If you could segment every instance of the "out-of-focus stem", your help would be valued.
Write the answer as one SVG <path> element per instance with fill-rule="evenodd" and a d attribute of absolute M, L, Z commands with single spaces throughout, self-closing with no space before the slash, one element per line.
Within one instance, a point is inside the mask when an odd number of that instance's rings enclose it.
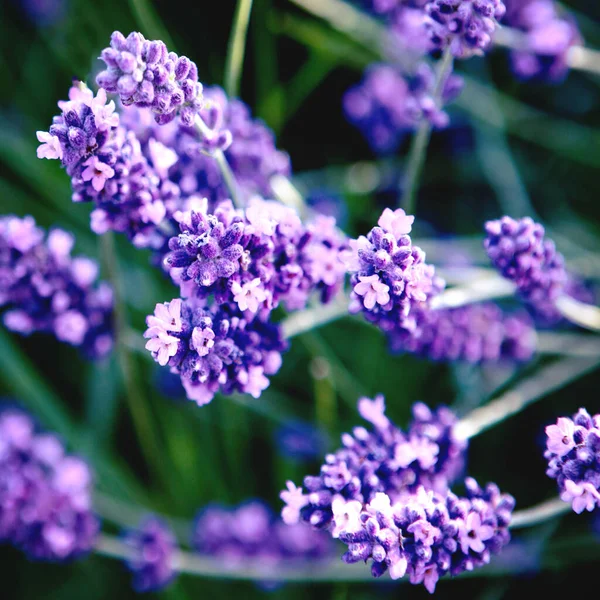
<path fill-rule="evenodd" d="M 563 295 L 556 300 L 555 305 L 558 310 L 564 318 L 577 325 L 586 329 L 597 332 L 600 331 L 600 308 L 596 306 L 580 302 L 569 296 Z"/>
<path fill-rule="evenodd" d="M 248 27 L 253 0 L 238 0 L 229 41 L 224 80 L 225 90 L 229 97 L 233 98 L 238 96 L 244 58 Z"/>
<path fill-rule="evenodd" d="M 568 513 L 571 509 L 570 504 L 561 500 L 560 498 L 554 498 L 527 509 L 520 510 L 514 513 L 510 525 L 511 530 L 533 526 L 547 521 L 555 517 Z"/>
<path fill-rule="evenodd" d="M 121 284 L 121 280 L 112 231 L 102 235 L 102 252 L 109 280 L 113 288 L 114 300 L 115 330 L 117 359 L 122 374 L 125 390 L 125 395 L 139 443 L 149 468 L 152 472 L 162 474 L 161 464 L 165 464 L 157 443 L 157 436 L 142 394 L 142 388 L 134 362 L 130 354 L 125 338 L 129 329 L 127 322 L 126 309 Z"/>
<path fill-rule="evenodd" d="M 600 366 L 600 356 L 586 358 L 574 357 L 568 357 L 545 366 L 490 403 L 474 410 L 461 420 L 455 427 L 455 435 L 461 439 L 469 439 L 500 423 L 509 417 L 518 413 L 530 404 L 559 389 Z"/>
<path fill-rule="evenodd" d="M 515 287 L 513 283 L 506 279 L 492 276 L 493 277 L 478 279 L 473 281 L 467 285 L 449 289 L 432 298 L 430 306 L 432 310 L 455 308 L 483 301 L 508 297 L 514 295 L 515 291 Z"/>
<path fill-rule="evenodd" d="M 423 114 L 418 129 L 410 149 L 405 177 L 403 181 L 404 190 L 401 199 L 401 205 L 408 215 L 415 212 L 416 195 L 431 135 L 432 125 Z M 448 45 L 437 67 L 433 95 L 434 102 L 438 105 L 441 101 L 445 82 L 453 67 L 453 56 Z"/>
<path fill-rule="evenodd" d="M 210 154 L 214 158 L 218 165 L 225 184 L 228 190 L 232 200 L 235 206 L 240 207 L 241 206 L 237 183 L 234 175 L 222 150 L 218 149 Z M 202 138 L 209 137 L 213 134 L 210 129 L 199 115 L 196 115 L 195 125 L 198 132 Z"/>
<path fill-rule="evenodd" d="M 296 312 L 285 319 L 282 323 L 283 336 L 288 339 L 326 324 L 348 315 L 348 298 L 341 292 L 334 301 L 326 305 L 321 305 L 301 311 Z"/>

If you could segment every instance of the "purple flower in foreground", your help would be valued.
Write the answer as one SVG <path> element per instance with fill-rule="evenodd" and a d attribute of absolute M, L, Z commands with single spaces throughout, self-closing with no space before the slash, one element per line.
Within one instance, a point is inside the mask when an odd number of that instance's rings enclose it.
<path fill-rule="evenodd" d="M 202 107 L 202 86 L 198 81 L 197 65 L 184 56 L 180 57 L 173 52 L 169 52 L 163 42 L 146 40 L 141 33 L 133 32 L 126 38 L 116 30 L 111 37 L 110 47 L 103 50 L 100 57 L 108 67 L 97 76 L 96 83 L 110 93 L 117 93 L 125 106 L 134 105 L 152 110 L 158 123 L 164 125 L 179 115 L 185 125 L 190 126 Z"/>
<path fill-rule="evenodd" d="M 80 458 L 66 454 L 62 443 L 56 435 L 36 431 L 33 421 L 25 412 L 11 408 L 3 408 L 0 412 L 0 541 L 11 543 L 24 552 L 31 560 L 66 561 L 80 557 L 92 549 L 100 524 L 91 509 L 92 475 L 86 463 Z"/>
<path fill-rule="evenodd" d="M 71 250 L 75 241 L 72 235 L 59 229 L 52 229 L 44 240 L 44 231 L 37 227 L 33 218 L 29 216 L 22 219 L 14 216 L 0 217 L 0 307 L 5 308 L 4 323 L 11 330 L 26 335 L 36 332 L 52 333 L 60 340 L 81 348 L 85 353 L 94 358 L 102 357 L 110 352 L 113 343 L 112 322 L 113 297 L 111 288 L 104 282 L 96 283 L 98 268 L 96 262 L 84 257 L 71 257 Z"/>
<path fill-rule="evenodd" d="M 170 270 L 172 278 L 181 285 L 182 295 L 192 295 L 202 299 L 214 296 L 217 303 L 230 303 L 236 305 L 244 314 L 265 316 L 282 302 L 290 309 L 304 308 L 312 291 L 318 291 L 323 302 L 329 301 L 342 286 L 345 271 L 339 257 L 340 251 L 346 248 L 346 240 L 331 218 L 319 216 L 305 227 L 294 210 L 274 201 L 265 201 L 255 196 L 245 210 L 235 210 L 230 201 L 221 202 L 210 215 L 205 208 L 180 215 L 180 234 L 169 241 L 170 252 L 165 256 L 165 264 Z"/>
<path fill-rule="evenodd" d="M 127 562 L 127 566 L 133 574 L 133 587 L 138 592 L 159 591 L 172 582 L 176 575 L 173 563 L 174 556 L 177 549 L 176 539 L 167 525 L 161 520 L 155 517 L 149 517 L 142 523 L 138 529 L 127 532 L 124 538 L 125 543 L 132 549 L 132 555 Z"/>
<path fill-rule="evenodd" d="M 425 254 L 420 248 L 413 246 L 409 235 L 415 217 L 406 215 L 402 209 L 392 210 L 386 207 L 378 222 L 378 226 L 373 228 L 366 237 L 361 236 L 356 240 L 350 240 L 350 250 L 341 252 L 341 257 L 351 275 L 351 284 L 353 288 L 351 312 L 362 311 L 365 317 L 385 331 L 390 332 L 400 328 L 413 330 L 417 324 L 415 318 L 420 308 L 425 308 L 429 299 L 443 289 L 444 283 L 435 273 L 434 267 L 425 263 Z"/>
<path fill-rule="evenodd" d="M 228 304 L 205 306 L 199 301 L 175 299 L 168 303 L 157 304 L 154 315 L 147 317 L 148 328 L 144 335 L 148 340 L 146 347 L 160 365 L 169 365 L 171 372 L 179 374 L 188 397 L 201 405 L 210 402 L 217 391 L 228 394 L 237 391 L 257 397 L 270 385 L 267 376 L 275 374 L 281 365 L 281 353 L 286 347 L 278 327 L 257 318 L 247 321 L 236 307 Z"/>
<path fill-rule="evenodd" d="M 545 431 L 547 438 L 544 456 L 548 461 L 547 475 L 557 481 L 561 498 L 572 505 L 574 511 L 579 514 L 585 510 L 591 511 L 600 505 L 600 413 L 592 417 L 585 409 L 581 408 L 572 418 L 562 417 L 558 419 L 556 424 L 547 426 Z"/>
<path fill-rule="evenodd" d="M 358 404 L 359 413 L 374 426 L 372 433 L 361 427 L 354 428 L 353 433 L 342 435 L 342 448 L 327 456 L 318 476 L 308 476 L 303 480 L 306 491 L 290 482 L 280 496 L 286 505 L 282 511 L 282 518 L 287 523 L 305 522 L 318 529 L 329 529 L 335 538 L 341 530 L 348 529 L 350 523 L 359 524 L 358 517 L 363 504 L 372 501 L 378 492 L 383 492 L 395 501 L 413 493 L 420 486 L 443 493 L 462 470 L 467 443 L 455 438 L 452 431 L 457 418 L 446 408 L 439 408 L 435 413 L 419 402 L 413 406 L 413 420 L 405 434 L 385 416 L 385 405 L 382 395 L 374 400 L 362 398 Z"/>
<path fill-rule="evenodd" d="M 527 217 L 517 220 L 506 216 L 499 220 L 489 221 L 485 224 L 486 234 L 484 247 L 495 268 L 505 277 L 514 282 L 521 297 L 534 308 L 539 304 L 546 309 L 548 301 L 554 301 L 563 293 L 568 277 L 565 269 L 563 256 L 557 252 L 554 243 L 550 240 L 544 240 L 544 227 Z"/>
<path fill-rule="evenodd" d="M 435 48 L 442 50 L 449 46 L 454 57 L 465 59 L 475 55 L 482 55 L 491 45 L 492 35 L 506 11 L 506 8 L 502 0 L 430 0 L 425 7 L 429 17 L 429 27 L 431 40 Z"/>
<path fill-rule="evenodd" d="M 447 574 L 454 576 L 488 563 L 491 555 L 497 553 L 510 539 L 508 528 L 515 500 L 507 494 L 501 494 L 496 485 L 489 484 L 482 490 L 471 478 L 466 480 L 467 496 L 462 499 L 450 492 L 439 494 L 420 487 L 412 494 L 394 502 L 386 493 L 378 492 L 371 501 L 358 506 L 358 512 L 339 532 L 339 539 L 349 546 L 343 557 L 344 562 L 350 563 L 370 561 L 373 577 L 379 577 L 388 571 L 392 579 L 400 579 L 407 573 L 412 584 L 423 583 L 429 592 L 433 593 L 439 578 Z"/>

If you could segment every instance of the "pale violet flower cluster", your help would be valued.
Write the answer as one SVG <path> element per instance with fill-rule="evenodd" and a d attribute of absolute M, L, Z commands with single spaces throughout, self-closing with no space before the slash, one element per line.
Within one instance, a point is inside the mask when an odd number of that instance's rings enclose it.
<path fill-rule="evenodd" d="M 168 51 L 163 41 L 147 41 L 141 33 L 133 32 L 126 37 L 116 30 L 111 37 L 110 46 L 102 51 L 100 58 L 105 62 L 107 68 L 96 77 L 97 85 L 109 92 L 118 94 L 123 104 L 127 106 L 134 104 L 139 107 L 148 108 L 153 112 L 158 123 L 163 124 L 170 122 L 178 115 L 185 125 L 191 125 L 202 107 L 202 85 L 198 81 L 198 70 L 196 64 L 187 58 Z"/>
<path fill-rule="evenodd" d="M 392 580 L 407 576 L 413 584 L 423 583 L 432 594 L 439 578 L 447 574 L 455 575 L 482 566 L 510 540 L 508 529 L 515 503 L 511 496 L 500 492 L 496 485 L 490 483 L 483 489 L 471 478 L 465 479 L 466 495 L 461 498 L 448 489 L 463 469 L 466 443 L 454 437 L 453 428 L 457 418 L 447 409 L 441 408 L 435 413 L 419 402 L 413 407 L 414 420 L 405 435 L 385 417 L 383 397 L 374 400 L 364 399 L 359 400 L 359 412 L 375 426 L 372 433 L 360 427 L 342 437 L 344 448 L 326 457 L 319 476 L 304 478 L 304 489 L 289 482 L 281 497 L 285 504 L 281 515 L 285 523 L 305 522 L 317 529 L 324 529 L 349 547 L 342 558 L 347 563 L 370 562 L 373 576 L 379 577 L 388 571 Z"/>
<path fill-rule="evenodd" d="M 396 501 L 409 496 L 421 487 L 443 493 L 447 491 L 450 483 L 457 478 L 462 471 L 467 444 L 455 436 L 453 428 L 457 418 L 444 406 L 434 412 L 419 402 L 413 406 L 413 419 L 405 434 L 385 416 L 385 402 L 381 395 L 372 400 L 365 398 L 359 399 L 358 408 L 360 415 L 372 424 L 373 432 L 361 426 L 342 436 L 342 448 L 326 456 L 319 475 L 304 477 L 304 489 L 290 482 L 280 496 L 286 505 L 282 512 L 282 519 L 289 524 L 304 522 L 316 528 L 329 530 L 333 537 L 339 537 L 347 506 L 360 506 L 371 501 L 378 492 L 383 492 Z"/>
<path fill-rule="evenodd" d="M 370 562 L 372 575 L 377 578 L 387 572 L 394 581 L 408 575 L 411 584 L 423 584 L 430 593 L 434 593 L 438 579 L 448 574 L 454 576 L 489 563 L 492 554 L 498 553 L 510 540 L 508 528 L 515 502 L 510 495 L 501 493 L 496 485 L 488 484 L 484 490 L 470 477 L 466 482 L 466 497 L 459 497 L 452 493 L 439 494 L 421 487 L 411 496 L 394 503 L 386 493 L 377 493 L 369 503 L 349 502 L 345 504 L 338 538 L 349 546 L 342 559 L 347 563 Z"/>
<path fill-rule="evenodd" d="M 38 332 L 51 333 L 59 340 L 79 348 L 90 358 L 99 358 L 108 354 L 113 347 L 113 289 L 106 283 L 97 281 L 99 270 L 98 264 L 90 258 L 70 255 L 75 242 L 73 235 L 55 227 L 47 234 L 37 226 L 33 217 L 2 216 L 0 220 L 0 308 L 4 309 L 3 321 L 7 328 L 24 336 Z"/>
<path fill-rule="evenodd" d="M 281 303 L 291 310 L 303 308 L 313 292 L 319 292 L 323 302 L 329 301 L 342 287 L 345 271 L 339 255 L 347 246 L 345 237 L 335 225 L 334 219 L 318 215 L 308 226 L 304 225 L 294 210 L 279 203 L 254 197 L 246 209 L 235 209 L 229 201 L 221 203 L 211 215 L 205 205 L 180 216 L 180 234 L 169 241 L 170 252 L 165 256 L 165 263 L 175 282 L 180 284 L 183 295 L 206 299 L 212 296 L 218 304 L 231 303 L 246 315 L 260 315 L 264 318 Z"/>
<path fill-rule="evenodd" d="M 491 45 L 493 33 L 506 12 L 506 8 L 502 0 L 431 0 L 424 6 L 429 18 L 428 23 L 431 39 L 434 47 L 443 50 L 448 47 L 454 56 L 461 59 L 483 54 Z"/>
<path fill-rule="evenodd" d="M 207 306 L 193 299 L 185 300 L 175 299 L 170 302 L 157 304 L 154 315 L 147 317 L 148 328 L 144 335 L 148 340 L 146 347 L 161 366 L 169 366 L 171 372 L 179 374 L 188 397 L 199 405 L 203 405 L 211 401 L 217 391 L 225 393 L 242 392 L 257 397 L 269 386 L 268 376 L 276 373 L 281 365 L 281 353 L 286 347 L 279 327 L 258 318 L 247 318 L 230 304 Z"/>
<path fill-rule="evenodd" d="M 61 440 L 55 434 L 38 431 L 32 418 L 22 410 L 2 405 L 0 409 L 0 543 L 9 543 L 25 553 L 32 560 L 59 562 L 69 561 L 87 554 L 92 550 L 99 530 L 99 522 L 92 510 L 92 473 L 84 460 L 76 456 L 67 454 Z"/>
<path fill-rule="evenodd" d="M 558 482 L 561 499 L 570 503 L 575 512 L 591 511 L 600 506 L 600 413 L 592 416 L 582 407 L 572 418 L 560 417 L 555 424 L 546 427 L 546 450 L 544 455 L 548 462 L 547 474 Z"/>
<path fill-rule="evenodd" d="M 131 556 L 126 562 L 127 568 L 131 571 L 133 578 L 132 583 L 134 590 L 141 593 L 158 591 L 168 586 L 175 578 L 177 573 L 174 564 L 175 553 L 177 549 L 177 542 L 169 527 L 162 519 L 150 515 L 136 529 L 132 529 L 126 532 L 123 537 L 125 544 L 131 549 Z"/>
<path fill-rule="evenodd" d="M 557 3 L 553 0 L 504 0 L 507 11 L 502 22 L 517 30 L 522 35 L 519 39 L 519 48 L 511 52 L 511 63 L 514 73 L 521 79 L 527 80 L 532 78 L 558 82 L 565 78 L 569 70 L 568 55 L 571 49 L 582 42 L 582 37 L 574 19 L 565 13 L 561 13 Z"/>
<path fill-rule="evenodd" d="M 352 295 L 351 312 L 362 312 L 365 318 L 387 332 L 393 331 L 399 328 L 413 330 L 417 327 L 416 316 L 419 309 L 426 307 L 429 300 L 443 289 L 445 284 L 435 273 L 435 268 L 425 262 L 425 253 L 417 246 L 413 245 L 410 236 L 414 217 L 406 215 L 403 209 L 392 210 L 386 207 L 377 224 L 368 234 L 350 242 L 350 250 L 341 253 L 342 259 L 351 275 Z"/>
<path fill-rule="evenodd" d="M 420 63 L 413 74 L 403 73 L 398 67 L 387 64 L 374 64 L 368 67 L 361 82 L 347 91 L 343 98 L 344 111 L 348 120 L 358 128 L 376 153 L 384 154 L 396 151 L 407 134 L 415 130 L 422 119 L 428 120 L 435 129 L 445 128 L 449 122 L 449 118 L 443 107 L 454 99 L 462 89 L 462 77 L 451 74 L 447 77 L 442 88 L 442 108 L 434 97 L 435 77 L 433 70 L 427 63 Z"/>

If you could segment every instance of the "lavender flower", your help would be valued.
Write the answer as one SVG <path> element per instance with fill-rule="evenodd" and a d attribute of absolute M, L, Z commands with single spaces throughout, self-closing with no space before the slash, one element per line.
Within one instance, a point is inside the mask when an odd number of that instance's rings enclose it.
<path fill-rule="evenodd" d="M 579 514 L 585 510 L 591 511 L 600 505 L 600 413 L 592 417 L 585 409 L 581 408 L 572 418 L 564 417 L 558 419 L 556 424 L 546 427 L 546 449 L 544 456 L 549 462 L 546 474 L 557 481 L 562 500 L 571 503 L 574 511 Z"/>
<path fill-rule="evenodd" d="M 487 222 L 485 227 L 487 236 L 484 242 L 485 249 L 494 266 L 506 278 L 514 281 L 522 298 L 534 308 L 538 305 L 545 307 L 549 301 L 553 302 L 563 293 L 567 279 L 563 256 L 557 252 L 553 242 L 544 238 L 544 227 L 527 217 L 518 221 L 506 216 L 499 220 Z"/>
<path fill-rule="evenodd" d="M 93 260 L 83 257 L 71 257 L 71 250 L 75 241 L 72 235 L 60 229 L 54 229 L 46 236 L 30 215 L 22 219 L 14 216 L 0 217 L 0 306 L 5 307 L 4 323 L 11 330 L 26 335 L 36 332 L 52 333 L 60 340 L 81 348 L 90 357 L 97 358 L 107 355 L 112 347 L 112 312 L 113 300 L 111 288 L 104 282 L 97 284 L 98 266 Z"/>
<path fill-rule="evenodd" d="M 99 86 L 109 92 L 117 93 L 125 107 L 134 104 L 139 107 L 150 108 L 155 115 L 156 123 L 165 124 L 171 121 L 178 115 L 185 125 L 191 126 L 203 105 L 202 86 L 198 81 L 198 72 L 196 64 L 184 56 L 180 57 L 173 52 L 168 52 L 164 42 L 146 40 L 141 33 L 133 32 L 126 38 L 116 30 L 111 37 L 110 47 L 103 50 L 100 57 L 108 67 L 98 75 L 96 81 Z"/>
<path fill-rule="evenodd" d="M 413 246 L 409 235 L 415 217 L 406 215 L 402 209 L 393 210 L 386 208 L 378 221 L 378 225 L 371 230 L 366 237 L 361 236 L 356 240 L 350 240 L 350 250 L 341 254 L 348 270 L 351 274 L 352 295 L 351 312 L 362 311 L 366 318 L 387 332 L 400 328 L 412 330 L 416 327 L 416 314 L 419 309 L 425 307 L 429 299 L 443 289 L 444 283 L 435 273 L 434 267 L 425 263 L 425 254 L 418 246 Z"/>
<path fill-rule="evenodd" d="M 362 398 L 358 404 L 359 413 L 375 427 L 372 433 L 361 427 L 355 428 L 352 434 L 344 434 L 342 438 L 343 448 L 327 456 L 318 476 L 309 476 L 304 479 L 306 491 L 290 482 L 280 496 L 286 505 L 282 512 L 283 521 L 289 524 L 301 522 L 308 523 L 318 529 L 329 529 L 336 538 L 344 528 L 345 521 L 357 515 L 356 509 L 371 501 L 378 492 L 385 492 L 394 501 L 411 494 L 420 486 L 443 493 L 448 489 L 449 482 L 456 478 L 462 470 L 466 443 L 455 438 L 452 432 L 456 419 L 449 409 L 443 407 L 433 414 L 424 404 L 416 403 L 413 408 L 414 419 L 405 435 L 385 415 L 385 404 L 382 395 L 373 400 Z"/>
<path fill-rule="evenodd" d="M 294 211 L 276 202 L 263 200 L 255 197 L 245 211 L 234 209 L 230 201 L 221 203 L 212 215 L 206 212 L 206 207 L 180 216 L 180 234 L 169 241 L 170 252 L 164 257 L 174 281 L 181 284 L 183 295 L 194 295 L 203 299 L 213 295 L 217 303 L 231 302 L 247 315 L 261 314 L 265 318 L 273 308 L 284 302 L 288 308 L 302 308 L 313 291 L 319 291 L 323 302 L 329 301 L 342 286 L 345 271 L 339 259 L 340 253 L 346 246 L 345 236 L 336 228 L 334 219 L 319 216 L 306 228 Z"/>
<path fill-rule="evenodd" d="M 100 524 L 91 509 L 91 495 L 92 475 L 86 463 L 80 458 L 66 454 L 62 442 L 53 434 L 37 432 L 32 419 L 24 412 L 11 408 L 3 408 L 0 413 L 0 541 L 8 542 L 23 551 L 30 559 L 49 561 L 68 561 L 86 554 L 92 549 Z"/>
<path fill-rule="evenodd" d="M 176 540 L 168 526 L 161 520 L 155 517 L 148 517 L 137 530 L 128 531 L 124 538 L 125 543 L 131 547 L 133 555 L 127 562 L 127 566 L 133 574 L 133 587 L 138 592 L 144 592 L 157 591 L 162 589 L 172 582 L 176 575 L 173 563 L 174 556 L 177 549 Z"/>
<path fill-rule="evenodd" d="M 260 501 L 252 500 L 232 509 L 210 506 L 201 511 L 196 520 L 192 540 L 192 547 L 200 554 L 222 559 L 227 566 L 234 566 L 252 560 L 259 562 L 268 562 L 271 566 L 292 562 L 314 561 L 328 557 L 332 554 L 331 536 L 313 530 L 305 524 L 286 525 L 277 519 L 269 508 Z"/>
<path fill-rule="evenodd" d="M 154 315 L 147 318 L 148 328 L 143 337 L 149 338 L 146 347 L 161 366 L 168 365 L 172 372 L 179 374 L 188 397 L 201 405 L 210 402 L 217 391 L 228 394 L 238 391 L 258 397 L 269 384 L 267 376 L 277 372 L 281 364 L 281 353 L 285 348 L 279 328 L 258 318 L 249 321 L 235 308 L 228 304 L 219 306 L 205 307 L 199 302 L 176 299 L 170 302 L 157 305 Z"/>
<path fill-rule="evenodd" d="M 96 97 L 82 82 L 75 82 L 69 93 L 69 100 L 58 102 L 62 115 L 55 118 L 49 132 L 37 132 L 38 140 L 42 142 L 38 150 L 38 158 L 60 159 L 72 181 L 73 202 L 93 202 L 96 207 L 91 216 L 91 229 L 100 235 L 110 230 L 125 233 L 139 247 L 151 246 L 157 248 L 164 246 L 164 234 L 160 233 L 158 226 L 177 209 L 181 207 L 179 187 L 168 179 L 168 169 L 179 159 L 174 152 L 152 137 L 143 147 L 134 132 L 121 123 L 113 101 L 106 103 L 106 91 L 100 88 Z"/>
<path fill-rule="evenodd" d="M 559 15 L 556 4 L 553 0 L 505 0 L 507 11 L 503 22 L 523 33 L 519 49 L 511 52 L 511 61 L 514 72 L 521 79 L 539 78 L 559 83 L 566 75 L 569 68 L 567 59 L 569 51 L 575 46 L 583 42 L 576 23 L 572 18 Z"/>
<path fill-rule="evenodd" d="M 413 353 L 436 361 L 449 361 L 462 360 L 473 364 L 506 360 L 526 361 L 532 358 L 536 345 L 536 334 L 531 319 L 525 314 L 506 315 L 496 304 L 488 303 L 444 310 L 421 310 L 417 313 L 415 329 L 411 331 L 396 329 L 389 333 L 390 345 L 393 351 Z"/>
<path fill-rule="evenodd" d="M 447 574 L 456 575 L 488 563 L 491 555 L 497 553 L 510 539 L 508 528 L 515 500 L 507 494 L 501 494 L 497 486 L 489 483 L 483 491 L 472 478 L 466 479 L 467 495 L 462 499 L 451 493 L 439 494 L 419 487 L 414 494 L 395 502 L 385 493 L 378 492 L 370 502 L 347 506 L 347 516 L 340 528 L 339 539 L 349 546 L 342 559 L 348 563 L 372 561 L 371 572 L 376 578 L 388 571 L 392 580 L 408 575 L 412 584 L 423 583 L 429 592 L 433 593 L 439 578 Z"/>
<path fill-rule="evenodd" d="M 430 0 L 425 7 L 429 18 L 430 37 L 435 48 L 442 50 L 449 46 L 453 55 L 458 58 L 468 58 L 474 55 L 483 54 L 489 47 L 491 43 L 491 37 L 497 26 L 499 21 L 505 14 L 506 8 L 502 0 Z"/>
<path fill-rule="evenodd" d="M 374 151 L 380 153 L 394 152 L 408 132 L 415 130 L 422 118 L 428 119 L 435 128 L 445 128 L 449 121 L 448 115 L 439 107 L 433 96 L 435 75 L 427 63 L 420 63 L 414 75 L 405 75 L 392 65 L 374 64 L 367 69 L 363 82 L 347 91 L 344 97 L 344 110 L 348 120 L 359 128 Z M 448 103 L 458 95 L 462 87 L 462 78 L 451 74 L 443 85 L 442 104 Z"/>

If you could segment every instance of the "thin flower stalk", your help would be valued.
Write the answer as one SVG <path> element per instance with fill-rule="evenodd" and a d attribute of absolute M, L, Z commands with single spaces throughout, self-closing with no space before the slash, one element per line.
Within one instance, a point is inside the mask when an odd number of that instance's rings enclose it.
<path fill-rule="evenodd" d="M 225 70 L 225 91 L 231 97 L 237 97 L 239 94 L 240 81 L 241 77 L 245 51 L 247 33 L 253 1 L 251 0 L 238 0 L 229 42 L 227 58 Z"/>
<path fill-rule="evenodd" d="M 509 417 L 518 413 L 527 406 L 592 371 L 600 366 L 600 356 L 586 358 L 570 357 L 557 361 L 543 367 L 533 375 L 520 382 L 510 390 L 488 404 L 474 410 L 457 424 L 455 434 L 459 439 L 469 439 L 502 422 Z"/>

